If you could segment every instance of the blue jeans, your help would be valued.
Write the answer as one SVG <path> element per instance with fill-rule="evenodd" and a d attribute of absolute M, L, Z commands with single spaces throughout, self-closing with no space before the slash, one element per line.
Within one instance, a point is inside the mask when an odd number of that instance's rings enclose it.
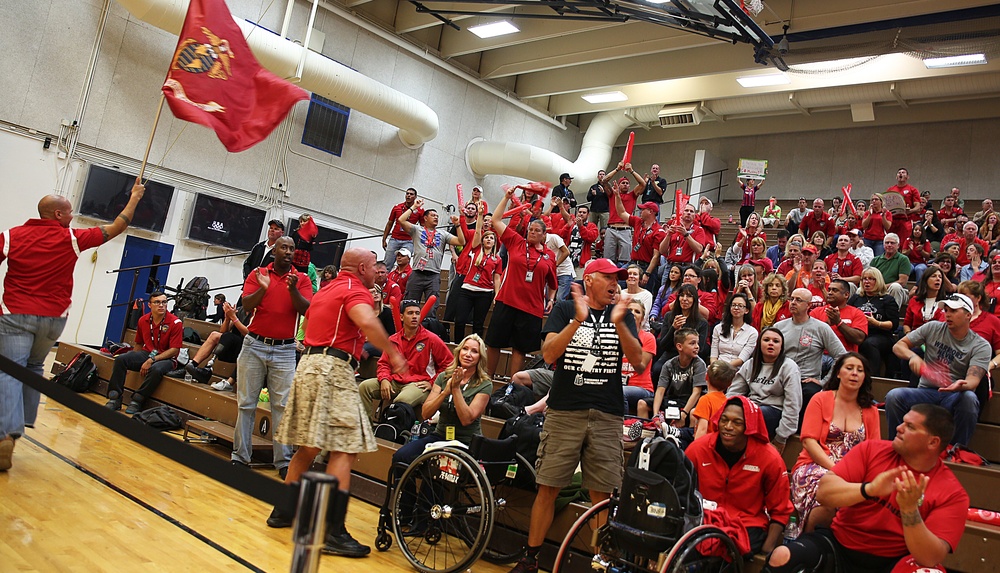
<path fill-rule="evenodd" d="M 407 248 L 412 252 L 413 248 L 412 247 L 413 243 L 411 239 L 402 240 L 394 238 L 390 236 L 387 241 L 387 244 L 384 261 L 390 271 L 396 263 L 395 257 L 398 250 L 402 248 Z"/>
<path fill-rule="evenodd" d="M 234 448 L 232 460 L 250 464 L 252 452 L 252 437 L 257 407 L 260 393 L 266 380 L 269 393 L 272 416 L 272 434 L 280 424 L 293 382 L 296 365 L 295 344 L 290 344 L 271 346 L 250 336 L 246 336 L 237 363 L 237 373 L 239 382 L 237 386 L 238 416 L 234 439 Z M 292 456 L 292 447 L 273 441 L 273 463 L 276 469 L 287 467 Z"/>
<path fill-rule="evenodd" d="M 882 240 L 877 240 L 863 239 L 864 244 L 872 249 L 875 257 L 881 256 L 884 252 L 884 244 Z"/>
<path fill-rule="evenodd" d="M 558 287 L 556 301 L 566 300 L 570 300 L 571 286 L 576 278 L 575 275 L 558 275 L 557 278 Z"/>
<path fill-rule="evenodd" d="M 949 410 L 953 414 L 955 425 L 955 433 L 951 443 L 968 446 L 978 419 L 980 406 L 978 399 L 974 391 L 948 392 L 941 392 L 934 388 L 895 388 L 887 394 L 885 408 L 889 437 L 894 437 L 896 427 L 902 423 L 903 416 L 908 412 L 913 405 L 920 403 L 927 403 L 939 405 Z"/>
<path fill-rule="evenodd" d="M 0 315 L 0 354 L 41 376 L 43 372 L 45 359 L 66 325 L 66 317 L 45 317 L 21 314 L 17 315 Z M 19 437 L 23 434 L 25 424 L 31 425 L 35 423 L 40 397 L 40 393 L 7 374 L 0 371 L 0 438 L 7 436 Z"/>
<path fill-rule="evenodd" d="M 920 281 L 923 274 L 927 268 L 927 264 L 919 263 L 912 265 L 912 270 L 915 276 L 914 280 L 918 285 Z M 905 312 L 905 309 L 902 310 Z"/>
<path fill-rule="evenodd" d="M 636 386 L 622 386 L 625 404 L 625 409 L 626 415 L 633 415 L 636 411 L 637 405 L 640 400 L 644 399 L 652 401 L 654 397 L 654 393 L 644 388 Z"/>

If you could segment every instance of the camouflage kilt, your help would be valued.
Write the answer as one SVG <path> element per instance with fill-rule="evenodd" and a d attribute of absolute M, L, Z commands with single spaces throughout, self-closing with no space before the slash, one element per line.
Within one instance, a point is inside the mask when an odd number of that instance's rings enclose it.
<path fill-rule="evenodd" d="M 348 362 L 335 357 L 319 354 L 303 355 L 298 366 L 283 418 L 273 439 L 283 444 L 313 447 L 337 452 L 358 453 L 375 451 L 378 447 L 371 426 L 363 409 L 353 371 Z"/>

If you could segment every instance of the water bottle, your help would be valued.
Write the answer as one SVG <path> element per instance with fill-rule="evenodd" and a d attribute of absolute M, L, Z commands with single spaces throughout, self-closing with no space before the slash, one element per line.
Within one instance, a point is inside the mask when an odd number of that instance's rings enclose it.
<path fill-rule="evenodd" d="M 193 382 L 193 377 L 189 370 L 185 368 L 185 373 L 184 378 L 185 382 L 189 382 L 189 383 Z"/>
<path fill-rule="evenodd" d="M 420 424 L 420 420 L 415 421 L 410 431 L 410 435 L 409 440 L 411 442 L 416 441 L 419 437 Z"/>
<path fill-rule="evenodd" d="M 784 531 L 784 537 L 783 544 L 788 545 L 796 539 L 799 535 L 797 517 L 791 516 Z"/>

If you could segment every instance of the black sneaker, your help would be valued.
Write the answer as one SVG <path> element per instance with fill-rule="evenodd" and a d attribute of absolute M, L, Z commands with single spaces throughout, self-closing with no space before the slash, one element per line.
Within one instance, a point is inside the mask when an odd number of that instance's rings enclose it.
<path fill-rule="evenodd" d="M 370 547 L 361 544 L 352 537 L 345 529 L 342 533 L 336 535 L 328 533 L 325 540 L 325 544 L 322 550 L 323 554 L 328 554 L 347 557 L 362 557 L 367 556 L 370 552 Z"/>
<path fill-rule="evenodd" d="M 198 367 L 190 363 L 184 366 L 187 373 L 191 374 L 195 381 L 202 384 L 206 384 L 211 380 L 212 370 L 209 368 Z"/>
<path fill-rule="evenodd" d="M 294 515 L 283 514 L 276 506 L 272 511 L 266 522 L 267 526 L 273 528 L 284 528 L 291 527 L 293 523 Z"/>
<path fill-rule="evenodd" d="M 129 415 L 133 415 L 139 413 L 142 409 L 142 401 L 136 400 L 133 399 L 129 404 L 125 411 L 125 413 Z"/>
<path fill-rule="evenodd" d="M 536 573 L 539 571 L 537 558 L 522 557 L 508 573 Z"/>
<path fill-rule="evenodd" d="M 167 377 L 183 379 L 185 375 L 185 371 L 182 367 L 174 370 L 169 371 L 164 375 Z"/>
<path fill-rule="evenodd" d="M 118 399 L 110 399 L 106 402 L 105 407 L 114 411 L 119 411 L 122 406 L 122 400 Z"/>

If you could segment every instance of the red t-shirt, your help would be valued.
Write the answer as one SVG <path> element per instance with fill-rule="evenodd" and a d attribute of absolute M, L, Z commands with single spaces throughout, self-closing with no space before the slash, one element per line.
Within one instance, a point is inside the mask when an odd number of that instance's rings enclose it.
<path fill-rule="evenodd" d="M 279 339 L 287 339 L 295 337 L 297 322 L 297 312 L 292 303 L 291 295 L 284 280 L 294 273 L 298 276 L 296 286 L 301 295 L 308 301 L 312 299 L 313 295 L 311 282 L 306 274 L 298 271 L 293 266 L 285 275 L 277 275 L 272 263 L 262 269 L 269 275 L 271 282 L 261 301 L 257 306 L 247 328 L 251 333 L 264 337 Z M 258 273 L 252 272 L 246 279 L 243 290 L 243 296 L 248 296 L 256 292 L 260 287 L 256 277 Z"/>
<path fill-rule="evenodd" d="M 697 256 L 684 235 L 679 233 L 669 233 L 668 249 L 664 252 L 661 247 L 660 252 L 666 256 L 668 261 L 672 263 L 693 263 Z M 704 245 L 708 244 L 708 239 L 705 230 L 695 224 L 691 229 L 693 239 L 698 243 Z"/>
<path fill-rule="evenodd" d="M 651 375 L 652 359 L 645 370 L 640 374 L 635 374 L 635 370 L 623 353 L 622 372 L 623 385 L 643 388 L 651 392 L 654 391 Z M 655 357 L 656 353 L 656 340 L 654 335 L 647 331 L 639 331 L 639 340 L 641 344 L 643 352 L 647 352 L 651 354 Z"/>
<path fill-rule="evenodd" d="M 963 214 L 963 210 L 956 206 L 951 208 L 945 207 L 938 211 L 938 216 L 939 220 L 943 221 L 946 219 L 954 219 Z"/>
<path fill-rule="evenodd" d="M 919 190 L 911 185 L 908 184 L 900 188 L 897 184 L 887 188 L 886 192 L 897 192 L 903 196 L 906 207 L 911 208 L 918 204 L 920 199 L 920 194 Z M 908 216 L 910 220 L 918 222 L 922 219 L 922 215 L 919 213 L 913 213 Z"/>
<path fill-rule="evenodd" d="M 499 291 L 495 299 L 509 306 L 539 317 L 544 317 L 545 297 L 545 285 L 553 290 L 557 288 L 555 256 L 551 250 L 543 246 L 543 250 L 529 249 L 526 239 L 522 237 L 508 225 L 500 238 L 508 252 L 508 266 L 504 270 Z M 526 282 L 526 277 L 529 272 L 533 275 L 531 282 Z"/>
<path fill-rule="evenodd" d="M 369 290 L 358 277 L 348 271 L 342 271 L 327 286 L 316 293 L 306 314 L 307 320 L 303 345 L 310 347 L 335 347 L 348 353 L 356 359 L 360 359 L 365 337 L 362 330 L 352 321 L 348 314 L 351 308 L 359 304 L 365 304 L 372 308 L 374 301 Z"/>
<path fill-rule="evenodd" d="M 842 277 L 849 277 L 860 276 L 863 270 L 863 265 L 858 257 L 848 252 L 843 260 L 839 258 L 839 252 L 835 252 L 824 259 L 828 272 L 838 274 Z"/>
<path fill-rule="evenodd" d="M 183 324 L 181 319 L 167 311 L 159 324 L 154 325 L 152 321 L 152 313 L 147 313 L 140 318 L 137 324 L 134 346 L 149 352 L 155 351 L 163 352 L 172 348 L 181 348 L 183 344 Z"/>
<path fill-rule="evenodd" d="M 989 343 L 994 353 L 1000 350 L 1000 320 L 997 316 L 984 310 L 977 318 L 970 323 L 970 328 L 977 334 Z"/>
<path fill-rule="evenodd" d="M 20 314 L 50 317 L 67 317 L 70 308 L 73 285 L 73 274 L 78 256 L 82 251 L 101 245 L 103 241 L 103 233 L 99 227 L 84 229 L 70 229 L 63 227 L 55 220 L 43 219 L 29 219 L 24 225 L 4 231 L 0 237 L 0 262 L 6 259 L 8 267 L 4 281 L 4 291 L 2 301 L 2 314 Z"/>
<path fill-rule="evenodd" d="M 821 231 L 829 238 L 833 236 L 835 229 L 835 223 L 828 213 L 823 210 L 818 220 L 814 210 L 812 210 L 804 216 L 799 226 L 800 232 L 808 241 L 816 231 Z"/>
<path fill-rule="evenodd" d="M 629 224 L 633 227 L 632 250 L 631 259 L 649 263 L 654 256 L 658 256 L 658 248 L 666 233 L 658 223 L 654 221 L 650 227 L 644 227 L 641 217 L 629 216 Z"/>
<path fill-rule="evenodd" d="M 918 243 L 916 245 L 911 237 L 905 241 L 902 250 L 910 249 L 908 257 L 911 262 L 911 265 L 920 264 L 926 264 L 931 254 L 931 247 L 930 242 L 925 240 L 921 244 L 917 238 Z"/>
<path fill-rule="evenodd" d="M 993 281 L 988 282 L 984 282 L 984 286 L 985 292 L 988 302 L 987 304 L 995 299 L 1000 299 L 1000 283 Z M 1000 300 L 998 300 L 994 306 L 994 314 L 1000 317 Z"/>
<path fill-rule="evenodd" d="M 867 318 L 859 308 L 847 305 L 840 310 L 842 322 L 848 326 L 862 330 L 867 337 L 868 331 L 868 325 Z M 839 327 L 831 325 L 832 329 L 847 351 L 858 351 L 858 345 L 850 343 L 845 339 Z M 814 309 L 810 312 L 810 316 L 822 322 L 829 324 L 826 313 L 826 310 L 829 305 L 824 305 Z"/>
<path fill-rule="evenodd" d="M 870 224 L 868 228 L 863 230 L 863 238 L 870 240 L 882 241 L 884 238 L 887 232 L 882 223 L 883 219 L 890 221 L 890 226 L 891 228 L 892 214 L 886 211 L 882 211 L 877 213 L 871 211 L 870 220 Z"/>
<path fill-rule="evenodd" d="M 403 241 L 411 241 L 412 237 L 405 231 L 397 220 L 408 207 L 404 202 L 394 206 L 390 213 L 389 220 L 393 222 L 393 226 L 390 235 L 392 238 Z M 423 208 L 412 212 L 408 221 L 413 224 L 418 224 L 424 213 Z"/>
<path fill-rule="evenodd" d="M 924 301 L 913 297 L 909 299 L 905 312 L 903 324 L 913 330 L 918 328 L 927 322 L 923 319 Z M 943 309 L 939 308 L 935 304 L 935 309 L 930 321 L 941 321 L 945 320 L 945 313 Z"/>
<path fill-rule="evenodd" d="M 497 255 L 489 255 L 482 258 L 478 265 L 474 263 L 482 248 L 481 246 L 471 250 L 469 265 L 469 269 L 465 276 L 464 283 L 473 286 L 485 289 L 494 290 L 494 274 L 503 274 L 503 263 L 501 258 Z"/>
<path fill-rule="evenodd" d="M 630 215 L 634 212 L 637 201 L 636 197 L 631 191 L 620 194 L 625 213 Z M 608 223 L 609 225 L 618 224 L 627 224 L 627 222 L 623 220 L 619 216 L 616 208 L 614 208 L 614 199 L 610 198 L 613 207 L 610 210 Z"/>
<path fill-rule="evenodd" d="M 832 524 L 833 533 L 839 542 L 849 549 L 883 557 L 903 556 L 910 553 L 905 544 L 895 491 L 889 497 L 863 501 L 855 505 L 840 508 Z M 946 542 L 954 552 L 964 531 L 969 503 L 969 497 L 962 485 L 943 462 L 939 462 L 928 475 L 930 479 L 919 512 L 926 526 L 932 533 Z M 891 440 L 866 440 L 853 448 L 831 470 L 849 483 L 871 482 L 881 473 L 906 463 L 893 449 Z M 923 475 L 913 471 L 918 477 Z"/>
<path fill-rule="evenodd" d="M 754 238 L 759 237 L 766 242 L 767 237 L 765 232 L 762 230 L 752 234 L 746 233 L 744 237 L 740 243 L 740 247 L 743 254 L 742 262 L 746 262 L 750 260 L 752 256 L 751 247 L 751 243 Z M 765 259 L 765 254 L 760 257 Z"/>

